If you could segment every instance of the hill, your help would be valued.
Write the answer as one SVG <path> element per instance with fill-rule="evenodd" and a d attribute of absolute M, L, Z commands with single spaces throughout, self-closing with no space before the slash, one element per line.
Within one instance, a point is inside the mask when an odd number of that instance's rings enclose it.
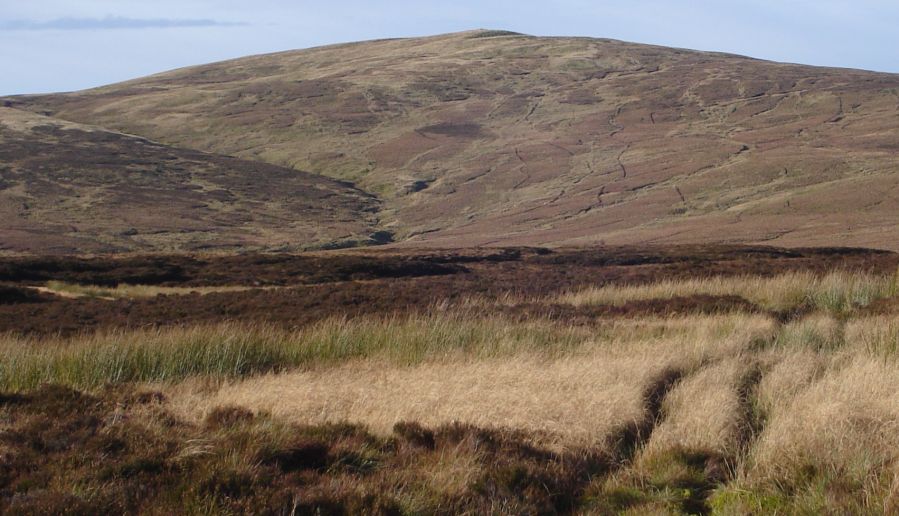
<path fill-rule="evenodd" d="M 761 242 L 787 246 L 850 245 L 899 249 L 899 116 L 899 79 L 898 75 L 767 62 L 744 57 L 583 38 L 543 38 L 497 31 L 476 31 L 426 38 L 374 41 L 263 55 L 189 68 L 83 92 L 8 98 L 4 102 L 12 107 L 142 136 L 170 145 L 285 167 L 347 181 L 379 199 L 378 223 L 406 245 L 424 246 L 628 244 L 632 243 Z M 268 222 L 256 220 L 255 231 L 269 232 Z"/>
<path fill-rule="evenodd" d="M 0 216 L 4 222 L 0 228 L 0 251 L 49 253 L 148 251 L 204 251 L 246 249 L 307 249 L 342 241 L 365 241 L 374 230 L 376 199 L 335 180 L 265 164 L 170 147 L 138 137 L 62 121 L 9 108 L 0 108 Z"/>

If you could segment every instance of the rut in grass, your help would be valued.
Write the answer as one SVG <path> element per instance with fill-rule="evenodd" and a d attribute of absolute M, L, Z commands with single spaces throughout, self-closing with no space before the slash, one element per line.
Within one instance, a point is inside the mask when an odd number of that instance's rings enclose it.
<path fill-rule="evenodd" d="M 616 432 L 609 439 L 609 450 L 614 450 L 615 462 L 622 466 L 631 462 L 638 452 L 650 439 L 654 430 L 661 422 L 664 416 L 662 409 L 664 400 L 667 395 L 684 376 L 682 371 L 675 369 L 666 369 L 659 374 L 645 389 L 642 396 L 644 407 L 644 417 L 640 420 L 631 422 Z"/>

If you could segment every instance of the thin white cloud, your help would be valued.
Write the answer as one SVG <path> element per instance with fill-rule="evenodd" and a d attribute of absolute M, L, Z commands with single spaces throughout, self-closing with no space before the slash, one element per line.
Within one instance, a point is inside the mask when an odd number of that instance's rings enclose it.
<path fill-rule="evenodd" d="M 44 21 L 28 20 L 20 20 L 0 21 L 0 30 L 7 31 L 71 30 L 99 30 L 124 29 L 175 28 L 219 27 L 238 26 L 245 26 L 245 23 L 223 22 L 210 19 L 167 19 L 163 18 L 149 19 L 109 16 L 102 18 L 81 18 L 67 17 Z"/>
<path fill-rule="evenodd" d="M 128 79 L 179 67 L 250 55 L 343 42 L 395 37 L 420 36 L 478 28 L 505 29 L 541 36 L 592 36 L 678 47 L 731 52 L 771 60 L 899 72 L 899 59 L 894 49 L 899 47 L 899 0 L 609 0 L 401 0 L 153 0 L 0 0 L 0 60 L 5 68 L 0 77 L 0 95 L 80 89 Z M 59 19 L 92 20 L 88 23 L 58 23 Z M 245 27 L 236 27 L 229 20 L 246 22 Z"/>

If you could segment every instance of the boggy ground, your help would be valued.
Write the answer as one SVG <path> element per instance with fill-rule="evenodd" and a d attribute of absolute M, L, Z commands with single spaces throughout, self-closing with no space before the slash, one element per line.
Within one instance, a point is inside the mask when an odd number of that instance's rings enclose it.
<path fill-rule="evenodd" d="M 410 513 L 589 514 L 881 514 L 899 508 L 899 410 L 894 387 L 899 380 L 899 277 L 896 254 L 848 249 L 796 250 L 734 247 L 685 247 L 665 249 L 516 250 L 275 256 L 12 259 L 3 263 L 2 320 L 10 331 L 0 339 L 0 510 L 13 514 L 73 513 L 392 514 Z M 140 278 L 153 287 L 108 290 L 125 278 Z M 181 289 L 240 287 L 254 288 L 185 295 Z M 134 319 L 119 318 L 130 306 Z"/>
<path fill-rule="evenodd" d="M 489 309 L 509 315 L 537 315 L 581 321 L 603 316 L 662 314 L 676 312 L 719 312 L 736 308 L 751 309 L 744 300 L 735 297 L 698 295 L 658 301 L 646 298 L 621 306 L 576 307 L 528 302 L 529 298 L 585 287 L 720 275 L 772 275 L 792 271 L 824 272 L 839 269 L 884 273 L 896 270 L 899 255 L 883 251 L 835 248 L 803 249 L 739 246 L 676 246 L 664 248 L 623 247 L 549 250 L 541 248 L 479 249 L 448 251 L 370 251 L 366 253 L 260 254 L 221 256 L 168 255 L 125 257 L 24 257 L 0 259 L 0 330 L 40 334 L 75 333 L 96 328 L 133 327 L 241 320 L 273 323 L 292 328 L 334 316 L 403 313 L 426 309 L 438 302 L 460 302 L 477 297 L 495 299 L 513 294 L 523 300 L 512 306 L 497 303 Z M 209 287 L 244 287 L 191 295 L 133 296 L 110 300 L 89 296 L 56 296 L 33 290 L 50 282 L 111 287 L 122 284 L 161 287 L 151 293 L 199 291 Z"/>

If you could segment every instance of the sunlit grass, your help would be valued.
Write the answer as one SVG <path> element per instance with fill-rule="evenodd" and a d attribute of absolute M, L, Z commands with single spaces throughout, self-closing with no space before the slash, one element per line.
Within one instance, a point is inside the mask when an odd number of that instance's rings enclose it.
<path fill-rule="evenodd" d="M 195 293 L 200 294 L 205 294 L 217 292 L 234 292 L 248 290 L 261 287 L 235 286 L 172 287 L 167 287 L 148 285 L 142 285 L 120 284 L 114 287 L 108 287 L 93 285 L 83 285 L 50 280 L 45 287 L 48 292 L 75 297 L 101 298 L 112 299 L 154 297 L 160 295 L 183 295 Z"/>
<path fill-rule="evenodd" d="M 803 306 L 836 314 L 846 313 L 856 308 L 866 306 L 878 299 L 893 297 L 899 293 L 896 275 L 876 275 L 864 273 L 836 272 L 821 276 L 808 272 L 795 272 L 772 277 L 749 276 L 727 277 L 720 276 L 687 280 L 668 280 L 642 285 L 618 285 L 590 288 L 557 296 L 556 301 L 577 306 L 590 305 L 621 305 L 635 301 L 702 295 L 721 296 L 739 296 L 765 309 L 783 311 Z"/>
<path fill-rule="evenodd" d="M 65 339 L 34 339 L 17 336 L 0 338 L 0 389 L 23 390 L 48 382 L 89 389 L 108 383 L 157 381 L 166 382 L 194 376 L 231 377 L 332 363 L 355 358 L 382 358 L 401 364 L 408 364 L 455 355 L 483 357 L 499 356 L 527 350 L 554 353 L 572 348 L 592 338 L 586 330 L 540 324 L 510 324 L 500 319 L 468 319 L 451 314 L 420 317 L 381 319 L 331 319 L 297 331 L 289 331 L 268 326 L 226 324 L 145 330 L 116 330 Z"/>
<path fill-rule="evenodd" d="M 139 330 L 113 330 L 66 338 L 33 338 L 11 335 L 0 338 L 0 389 L 24 390 L 49 381 L 89 390 L 108 383 L 133 382 L 171 382 L 191 377 L 235 378 L 262 373 L 333 365 L 356 359 L 374 359 L 402 366 L 425 362 L 470 361 L 526 354 L 551 359 L 585 352 L 587 344 L 626 353 L 636 346 L 651 346 L 659 342 L 683 342 L 691 344 L 681 352 L 705 354 L 714 349 L 723 352 L 771 333 L 771 321 L 761 316 L 699 316 L 693 318 L 607 321 L 588 326 L 571 326 L 538 319 L 523 321 L 480 315 L 473 312 L 436 310 L 428 314 L 404 317 L 334 318 L 293 331 L 266 325 L 223 324 Z"/>
<path fill-rule="evenodd" d="M 584 490 L 585 510 L 613 513 L 690 512 L 696 503 L 719 513 L 873 513 L 899 504 L 892 493 L 899 461 L 899 405 L 894 392 L 899 373 L 899 316 L 866 314 L 862 307 L 897 294 L 896 277 L 852 273 L 814 274 L 792 273 L 774 277 L 709 278 L 634 286 L 597 288 L 549 299 L 576 304 L 614 304 L 691 295 L 737 295 L 778 314 L 752 313 L 607 318 L 575 325 L 538 317 L 518 318 L 490 315 L 490 303 L 510 307 L 526 301 L 514 296 L 439 305 L 419 315 L 334 318 L 294 330 L 267 325 L 220 324 L 153 329 L 111 330 L 65 338 L 0 336 L 0 391 L 26 392 L 51 382 L 99 393 L 109 384 L 141 384 L 161 391 L 166 409 L 181 421 L 202 426 L 220 407 L 235 406 L 280 422 L 307 424 L 360 423 L 384 439 L 398 421 L 417 421 L 432 428 L 455 420 L 487 428 L 512 428 L 536 443 L 556 449 L 589 448 L 620 460 L 615 473 L 597 476 Z M 421 471 L 462 493 L 472 481 L 473 463 L 458 463 L 435 457 Z M 626 455 L 621 455 L 621 432 L 641 421 L 651 421 L 651 431 Z M 674 373 L 677 379 L 661 392 L 657 412 L 650 408 L 648 394 L 662 377 Z M 202 443 L 185 445 L 178 460 L 222 452 Z M 236 470 L 252 466 L 255 455 L 223 455 L 222 463 Z M 261 431 L 245 439 L 275 442 L 283 437 Z M 430 506 L 412 496 L 409 506 Z"/>

